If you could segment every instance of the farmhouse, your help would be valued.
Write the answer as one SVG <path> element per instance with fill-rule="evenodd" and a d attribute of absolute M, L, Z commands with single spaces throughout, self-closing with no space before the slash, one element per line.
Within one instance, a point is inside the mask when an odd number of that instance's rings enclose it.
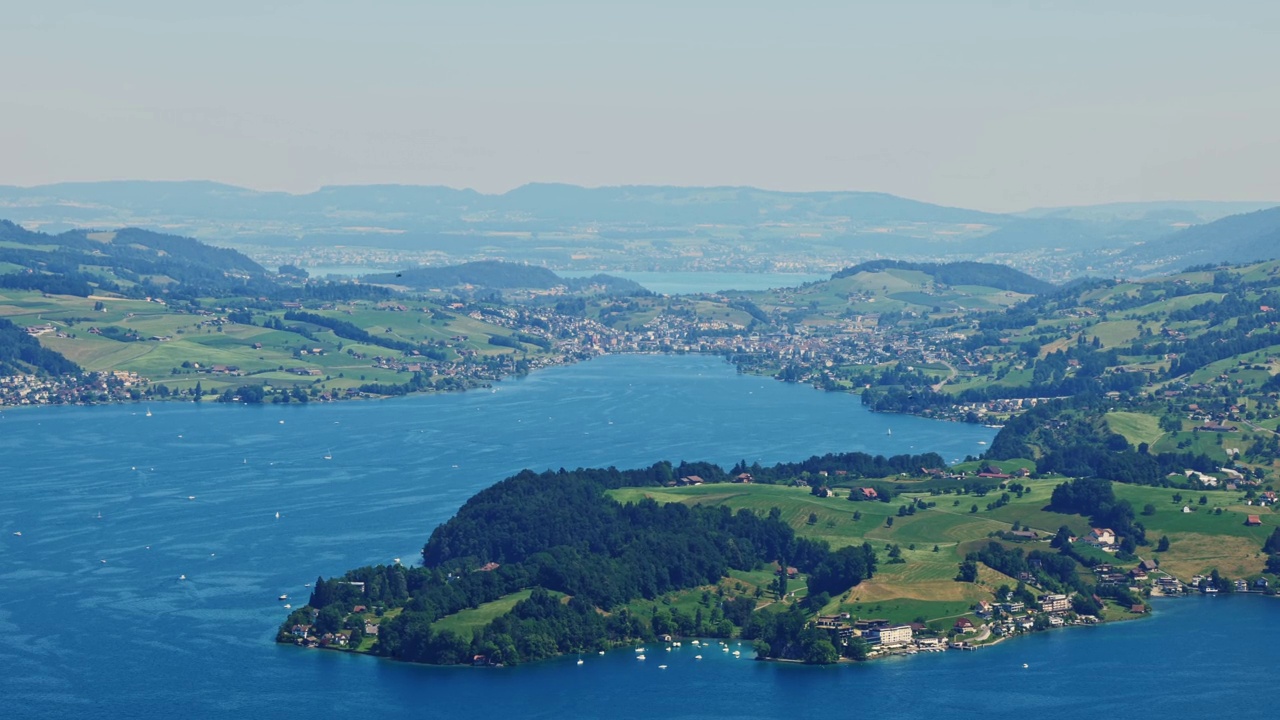
<path fill-rule="evenodd" d="M 1087 544 L 1105 548 L 1116 544 L 1117 539 L 1114 531 L 1108 528 L 1092 528 L 1090 533 L 1086 541 Z"/>

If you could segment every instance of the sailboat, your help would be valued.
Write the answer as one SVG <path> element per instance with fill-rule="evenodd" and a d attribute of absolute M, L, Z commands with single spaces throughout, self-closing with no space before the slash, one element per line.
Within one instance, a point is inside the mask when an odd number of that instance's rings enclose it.
<path fill-rule="evenodd" d="M 280 513 L 277 511 L 275 514 L 275 519 L 279 519 L 280 517 Z"/>
<path fill-rule="evenodd" d="M 891 436 L 892 435 L 892 431 L 890 427 L 888 430 L 887 428 L 887 435 Z"/>
<path fill-rule="evenodd" d="M 152 417 L 152 413 L 148 406 L 145 415 L 147 417 Z"/>
<path fill-rule="evenodd" d="M 327 451 L 325 455 L 323 457 L 324 460 L 331 460 L 332 456 L 331 451 Z"/>

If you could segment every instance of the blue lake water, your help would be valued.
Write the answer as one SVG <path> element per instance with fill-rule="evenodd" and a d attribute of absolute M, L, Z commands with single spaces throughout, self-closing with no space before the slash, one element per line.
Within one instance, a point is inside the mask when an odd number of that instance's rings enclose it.
<path fill-rule="evenodd" d="M 313 578 L 399 557 L 410 563 L 431 531 L 473 493 L 524 467 L 641 466 L 663 458 L 774 462 L 834 451 L 978 453 L 994 430 L 864 411 L 857 398 L 737 374 L 719 359 L 706 357 L 619 356 L 545 371 L 483 391 L 362 403 L 277 407 L 165 404 L 95 408 L 37 408 L 0 413 L 0 680 L 5 718 L 290 718 L 302 716 L 461 717 L 774 718 L 802 711 L 904 718 L 946 713 L 950 717 L 1010 718 L 1140 705 L 1144 712 L 1184 717 L 1227 706 L 1235 717 L 1263 717 L 1258 671 L 1280 661 L 1275 605 L 1263 598 L 1192 599 L 1159 604 L 1157 618 L 1115 626 L 1050 633 L 982 650 L 823 669 L 756 663 L 714 651 L 695 662 L 691 646 L 638 661 L 628 651 L 498 670 L 425 667 L 273 644 L 274 629 L 284 616 L 278 594 L 304 603 Z"/>
<path fill-rule="evenodd" d="M 796 287 L 809 282 L 829 279 L 831 274 L 795 273 L 774 273 L 673 271 L 669 272 L 647 271 L 605 271 L 606 274 L 635 281 L 650 291 L 660 294 L 686 294 L 709 293 L 733 290 L 746 291 L 759 291 L 775 288 Z M 596 271 L 556 271 L 560 276 L 568 278 L 595 275 Z"/>

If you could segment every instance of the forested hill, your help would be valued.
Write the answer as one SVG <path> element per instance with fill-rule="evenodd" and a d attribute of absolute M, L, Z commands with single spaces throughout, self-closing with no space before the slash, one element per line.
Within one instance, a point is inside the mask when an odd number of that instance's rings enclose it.
<path fill-rule="evenodd" d="M 6 319 L 0 317 L 0 376 L 23 374 L 50 375 L 61 375 L 81 372 L 81 367 L 56 352 L 42 347 L 36 338 L 28 334 L 23 327 L 18 326 Z"/>
<path fill-rule="evenodd" d="M 938 282 L 950 285 L 981 286 L 1025 294 L 1041 294 L 1055 290 L 1054 285 L 1007 266 L 995 264 L 974 262 L 936 263 L 923 263 L 889 260 L 875 260 L 848 267 L 833 274 L 832 280 L 853 276 L 863 272 L 872 273 L 893 269 L 917 271 L 930 275 Z"/>
<path fill-rule="evenodd" d="M 451 288 L 467 285 L 491 289 L 547 289 L 563 285 L 574 291 L 585 289 L 592 285 L 603 287 L 609 293 L 645 293 L 644 288 L 633 281 L 606 275 L 597 275 L 587 278 L 565 279 L 545 267 L 494 260 L 472 262 L 449 266 L 414 268 L 392 273 L 381 273 L 364 277 L 365 282 L 404 286 L 421 290 L 436 288 Z"/>
<path fill-rule="evenodd" d="M 1169 271 L 1194 265 L 1227 263 L 1238 264 L 1280 258 L 1280 207 L 1225 217 L 1210 223 L 1189 228 L 1135 247 L 1122 254 L 1121 258 L 1151 272 Z"/>
<path fill-rule="evenodd" d="M 279 641 L 294 642 L 297 628 L 314 620 L 316 636 L 345 627 L 364 627 L 363 606 L 398 610 L 381 625 L 373 653 L 404 660 L 447 664 L 468 662 L 477 654 L 506 664 L 601 648 L 663 634 L 671 616 L 637 617 L 626 610 L 628 602 L 717 583 L 731 571 L 759 571 L 775 563 L 807 573 L 812 594 L 842 592 L 873 575 L 877 556 L 867 544 L 831 551 L 824 542 L 800 538 L 776 511 L 764 515 L 718 506 L 660 504 L 650 499 L 623 505 L 605 494 L 611 488 L 670 486 L 686 473 L 699 472 L 708 482 L 730 477 L 724 469 L 704 463 L 675 466 L 663 461 L 649 468 L 621 471 L 613 468 L 523 472 L 476 494 L 450 520 L 435 530 L 423 550 L 424 567 L 383 566 L 358 568 L 331 580 L 318 579 L 308 605 L 293 612 L 281 628 Z M 726 592 L 706 616 L 690 617 L 686 633 L 723 636 L 751 625 L 744 637 L 766 638 L 778 656 L 809 657 L 815 643 L 823 642 L 821 657 L 833 657 L 826 636 L 800 637 L 804 624 L 783 624 L 780 612 L 755 612 L 755 599 L 742 593 Z M 918 467 L 938 461 L 936 456 L 881 457 L 852 452 L 762 469 L 756 480 L 776 480 L 799 467 L 828 467 L 881 477 L 900 467 Z M 450 630 L 448 619 L 465 609 L 518 597 L 525 597 L 467 639 Z"/>
<path fill-rule="evenodd" d="M 92 287 L 102 286 L 110 290 L 118 289 L 119 281 L 138 286 L 176 284 L 204 292 L 215 292 L 242 285 L 246 279 L 265 277 L 266 272 L 260 265 L 235 250 L 214 247 L 193 239 L 132 228 L 102 232 L 75 230 L 56 235 L 29 231 L 11 222 L 0 220 L 0 262 L 21 266 L 23 271 L 0 276 L 0 287 L 40 290 L 55 294 L 88 295 Z"/>

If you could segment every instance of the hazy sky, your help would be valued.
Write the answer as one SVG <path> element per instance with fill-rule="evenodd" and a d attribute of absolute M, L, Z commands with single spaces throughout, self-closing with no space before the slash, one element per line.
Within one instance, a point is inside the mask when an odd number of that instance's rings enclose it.
<path fill-rule="evenodd" d="M 845 189 L 882 191 L 940 203 L 992 210 L 1126 200 L 1195 199 L 1280 200 L 1280 3 L 1162 0 L 807 2 L 431 2 L 241 2 L 5 0 L 0 21 L 0 185 L 108 179 L 210 179 L 257 188 L 305 192 L 326 184 L 402 183 L 439 184 L 497 192 L 534 180 L 584 184 L 748 185 L 787 190 Z"/>

